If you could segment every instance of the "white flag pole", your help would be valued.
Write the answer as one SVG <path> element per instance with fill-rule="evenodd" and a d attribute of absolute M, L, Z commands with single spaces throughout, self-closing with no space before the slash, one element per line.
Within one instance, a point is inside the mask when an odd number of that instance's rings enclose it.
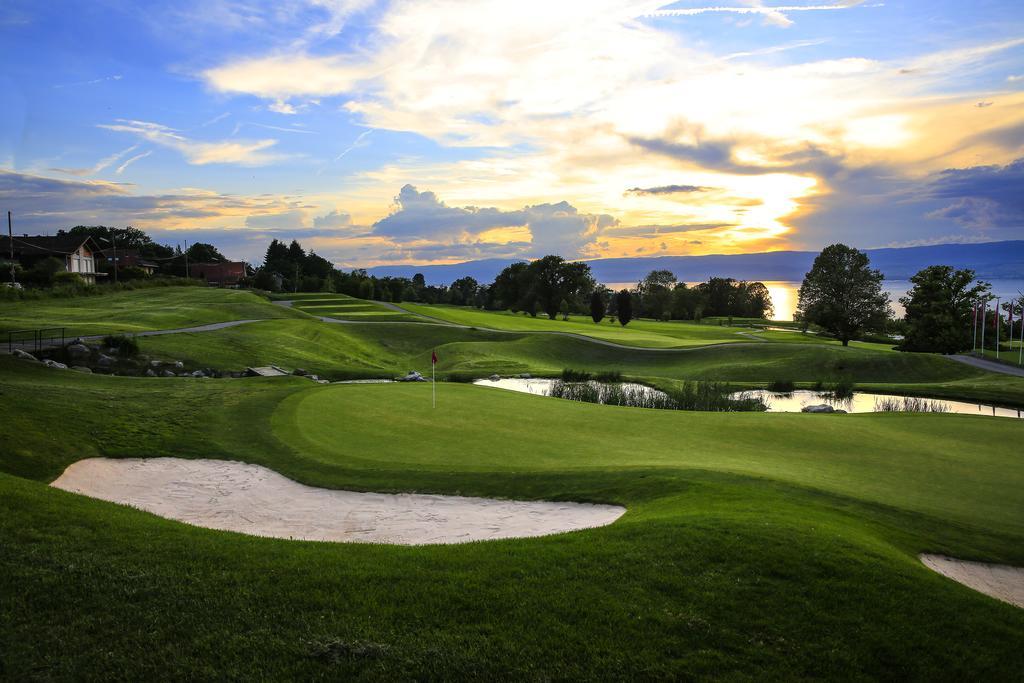
<path fill-rule="evenodd" d="M 988 317 L 988 299 L 986 298 L 981 300 L 981 357 L 985 358 L 985 325 L 988 321 L 984 318 Z"/>
<path fill-rule="evenodd" d="M 973 341 L 972 352 L 976 353 L 977 349 L 977 337 L 978 315 L 978 302 L 974 301 L 972 305 L 973 306 L 972 315 L 972 321 Z"/>
<path fill-rule="evenodd" d="M 1000 299 L 997 296 L 996 300 L 995 313 L 996 318 L 995 322 L 996 328 L 996 338 L 995 342 L 996 356 L 997 361 L 999 358 L 999 339 L 1001 322 L 1001 318 L 999 308 Z"/>
<path fill-rule="evenodd" d="M 433 351 L 432 356 L 431 362 L 432 368 L 432 378 L 431 382 L 432 386 L 432 408 L 436 409 L 436 364 L 434 361 Z"/>

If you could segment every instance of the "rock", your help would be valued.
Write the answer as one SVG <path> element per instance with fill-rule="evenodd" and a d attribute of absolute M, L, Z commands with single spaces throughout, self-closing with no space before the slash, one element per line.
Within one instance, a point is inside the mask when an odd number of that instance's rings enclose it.
<path fill-rule="evenodd" d="M 207 375 L 201 370 L 197 370 L 191 373 L 191 377 L 200 378 L 204 377 Z"/>
<path fill-rule="evenodd" d="M 148 377 L 156 377 L 157 375 L 155 371 L 151 368 L 148 368 L 144 374 Z"/>
<path fill-rule="evenodd" d="M 523 373 L 518 376 L 518 377 L 522 379 L 532 379 L 532 375 L 529 373 Z"/>
<path fill-rule="evenodd" d="M 85 340 L 81 337 L 77 337 L 71 341 L 70 344 L 75 345 L 85 345 Z"/>
<path fill-rule="evenodd" d="M 305 375 L 302 375 L 309 379 L 315 382 L 319 381 L 320 379 L 317 375 L 313 374 L 309 374 Z"/>
<path fill-rule="evenodd" d="M 410 382 L 422 382 L 427 381 L 419 372 L 412 370 L 407 373 L 406 376 L 397 379 L 397 381 Z"/>
<path fill-rule="evenodd" d="M 170 370 L 164 370 L 161 374 L 161 376 L 166 377 L 174 377 L 176 376 L 174 372 Z"/>
<path fill-rule="evenodd" d="M 183 362 L 179 361 L 175 361 L 173 365 L 175 369 L 182 369 L 185 367 L 184 366 Z"/>
<path fill-rule="evenodd" d="M 315 381 L 319 384 L 330 384 L 329 380 L 321 379 L 319 379 Z"/>
<path fill-rule="evenodd" d="M 807 413 L 832 413 L 836 412 L 834 408 L 827 404 L 820 404 L 816 405 L 812 405 L 806 406 L 802 408 L 802 412 Z"/>
<path fill-rule="evenodd" d="M 104 368 L 108 368 L 116 363 L 116 359 L 111 356 L 101 353 L 96 363 L 99 367 Z"/>
<path fill-rule="evenodd" d="M 48 367 L 58 369 L 68 369 L 68 366 L 62 363 L 52 360 L 48 359 L 43 361 L 43 364 Z"/>
<path fill-rule="evenodd" d="M 159 368 L 163 364 L 161 360 L 151 360 L 149 363 L 150 367 L 155 368 Z"/>
<path fill-rule="evenodd" d="M 72 344 L 68 345 L 67 350 L 68 354 L 73 358 L 81 358 L 89 356 L 91 352 L 86 345 L 77 342 Z"/>
<path fill-rule="evenodd" d="M 490 381 L 495 382 L 500 381 L 501 377 L 497 374 L 492 374 L 489 378 Z"/>
<path fill-rule="evenodd" d="M 15 349 L 12 353 L 16 358 L 23 360 L 34 361 L 38 362 L 38 359 L 30 353 L 19 349 Z"/>
<path fill-rule="evenodd" d="M 72 366 L 70 369 L 74 371 L 81 372 L 87 374 L 92 374 L 92 370 L 90 368 L 83 366 Z"/>

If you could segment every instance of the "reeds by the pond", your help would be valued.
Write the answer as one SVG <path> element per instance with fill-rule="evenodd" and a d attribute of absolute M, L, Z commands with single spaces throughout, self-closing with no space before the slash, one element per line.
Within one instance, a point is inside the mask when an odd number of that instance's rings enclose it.
<path fill-rule="evenodd" d="M 875 399 L 875 412 L 912 412 L 935 413 L 946 413 L 950 411 L 949 406 L 940 401 L 935 401 L 914 397 L 885 397 Z"/>
<path fill-rule="evenodd" d="M 765 411 L 767 406 L 759 399 L 746 396 L 731 399 L 728 385 L 715 382 L 684 382 L 680 389 L 667 392 L 658 391 L 647 387 L 624 384 L 620 382 L 606 383 L 595 381 L 573 381 L 557 380 L 552 384 L 549 395 L 553 397 L 598 404 L 658 409 L 726 412 L 741 411 Z"/>

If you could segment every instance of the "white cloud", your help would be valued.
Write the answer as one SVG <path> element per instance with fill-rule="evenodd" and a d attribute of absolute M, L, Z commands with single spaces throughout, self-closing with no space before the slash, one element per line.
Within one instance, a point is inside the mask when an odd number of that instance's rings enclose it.
<path fill-rule="evenodd" d="M 218 163 L 236 164 L 246 166 L 258 166 L 281 160 L 286 157 L 265 151 L 277 143 L 274 139 L 207 142 L 187 138 L 177 131 L 161 124 L 139 121 L 119 119 L 117 124 L 101 124 L 97 127 L 119 132 L 131 133 L 148 141 L 180 152 L 190 164 L 199 165 Z"/>
<path fill-rule="evenodd" d="M 134 156 L 130 158 L 125 161 L 117 168 L 115 172 L 117 175 L 121 175 L 127 168 L 130 165 L 137 161 L 147 157 L 151 155 L 153 151 L 147 151 L 140 154 Z"/>

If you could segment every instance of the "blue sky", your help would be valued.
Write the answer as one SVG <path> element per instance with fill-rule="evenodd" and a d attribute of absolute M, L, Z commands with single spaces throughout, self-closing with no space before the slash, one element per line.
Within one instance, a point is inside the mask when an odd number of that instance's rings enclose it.
<path fill-rule="evenodd" d="M 6 97 L 0 116 L 0 193 L 20 232 L 51 232 L 76 224 L 137 225 L 167 242 L 210 240 L 230 255 L 257 261 L 270 238 L 297 238 L 344 267 L 560 254 L 569 257 L 729 253 L 820 247 L 837 240 L 865 247 L 1024 238 L 1024 57 L 1024 4 L 1011 0 L 963 2 L 810 0 L 658 3 L 645 0 L 456 1 L 292 0 L 266 4 L 230 1 L 147 3 L 107 1 L 42 3 L 7 0 L 0 9 L 0 78 Z"/>

